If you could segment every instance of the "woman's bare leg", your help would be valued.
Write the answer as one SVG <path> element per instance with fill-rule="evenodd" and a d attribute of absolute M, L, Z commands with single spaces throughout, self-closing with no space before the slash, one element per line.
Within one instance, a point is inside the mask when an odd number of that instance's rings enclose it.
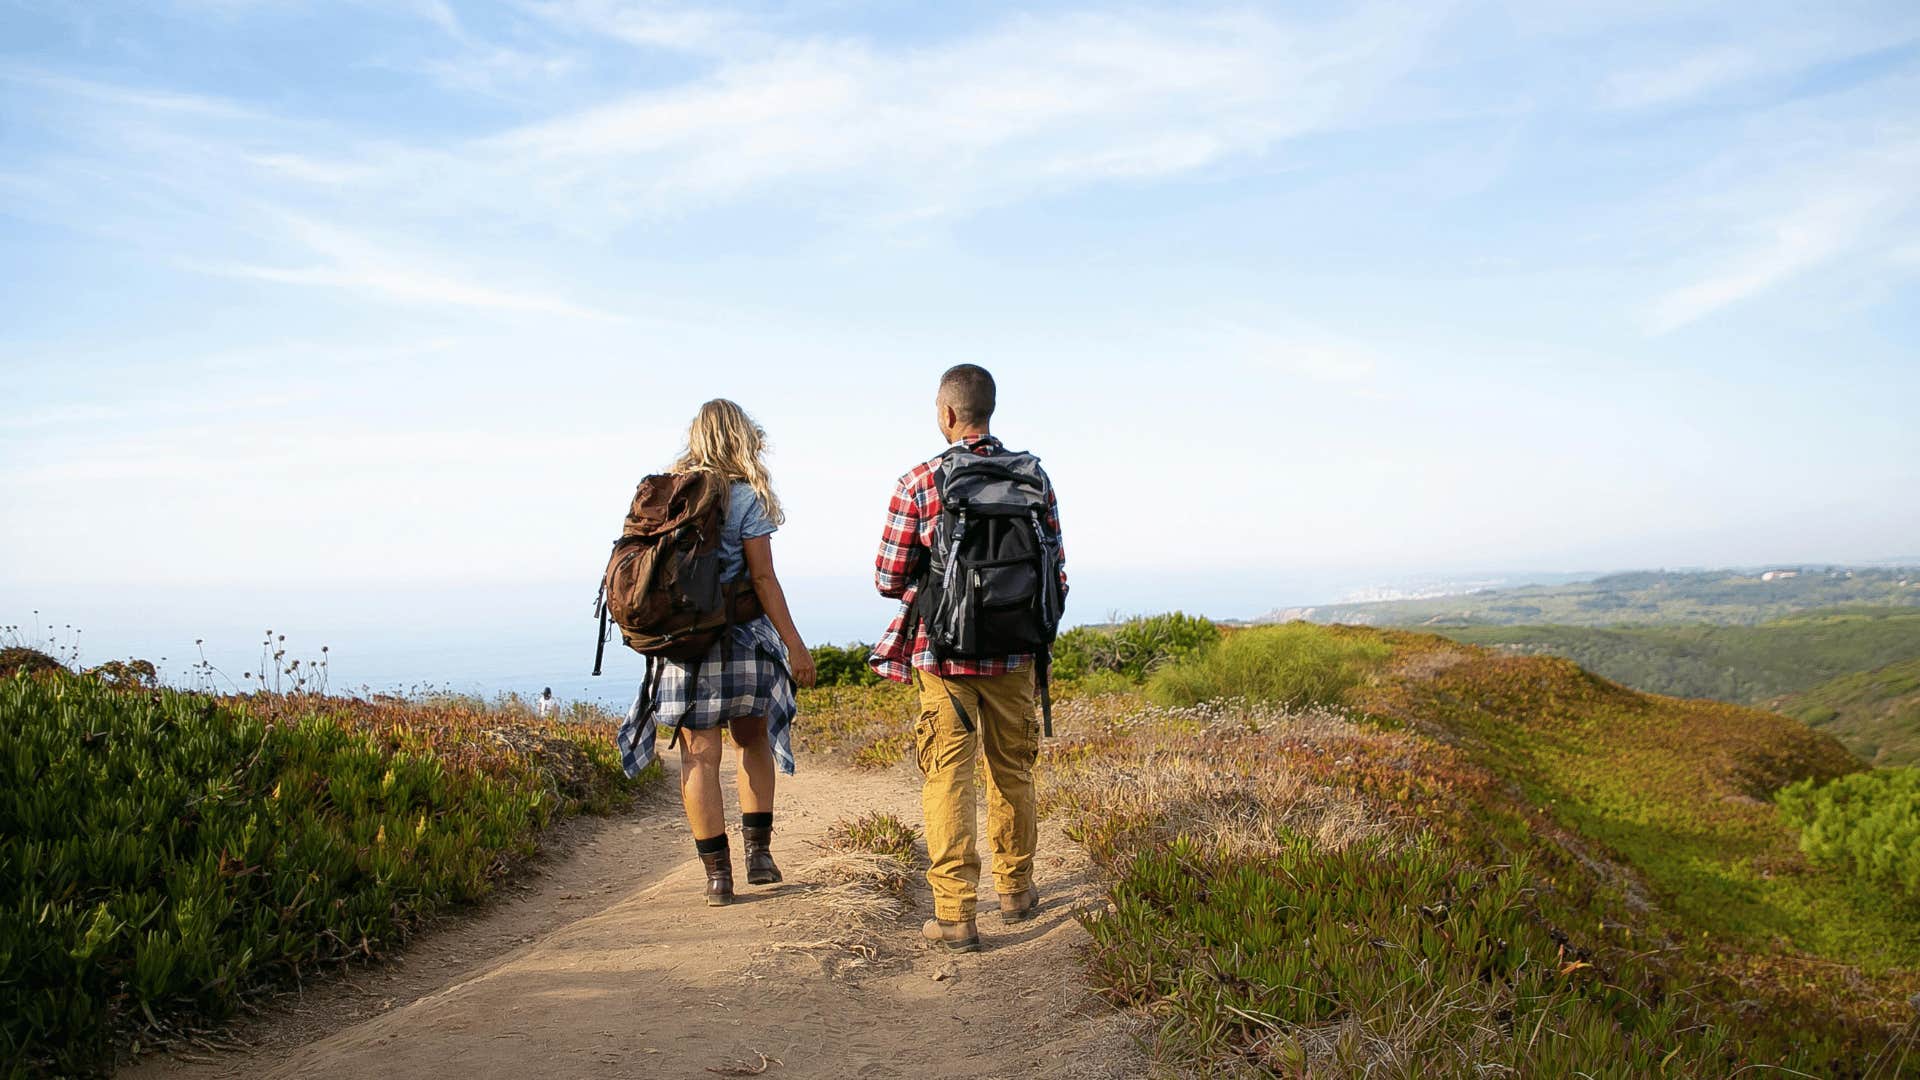
<path fill-rule="evenodd" d="M 740 760 L 737 782 L 741 813 L 773 812 L 774 807 L 775 779 L 775 764 L 764 718 L 751 717 L 732 721 L 730 726 L 733 739 L 739 748 Z"/>
<path fill-rule="evenodd" d="M 680 733 L 681 765 L 681 790 L 687 818 L 696 841 L 725 834 L 724 805 L 719 773 L 723 747 L 722 731 L 716 728 L 702 731 L 682 729 Z"/>

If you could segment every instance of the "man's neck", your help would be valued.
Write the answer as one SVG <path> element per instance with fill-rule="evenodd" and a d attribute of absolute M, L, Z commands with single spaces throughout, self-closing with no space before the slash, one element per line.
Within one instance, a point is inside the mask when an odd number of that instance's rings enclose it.
<path fill-rule="evenodd" d="M 969 439 L 991 437 L 991 432 L 985 428 L 976 430 L 966 430 L 956 431 L 950 439 L 950 443 L 959 443 Z"/>

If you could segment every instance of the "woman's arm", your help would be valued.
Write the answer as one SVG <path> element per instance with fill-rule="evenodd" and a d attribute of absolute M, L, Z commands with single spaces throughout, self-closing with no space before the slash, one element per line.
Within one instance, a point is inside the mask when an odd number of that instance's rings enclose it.
<path fill-rule="evenodd" d="M 809 650 L 795 627 L 780 583 L 774 569 L 769 535 L 745 540 L 743 546 L 747 571 L 760 604 L 787 647 L 790 668 L 799 686 L 810 687 L 815 683 L 815 666 Z"/>

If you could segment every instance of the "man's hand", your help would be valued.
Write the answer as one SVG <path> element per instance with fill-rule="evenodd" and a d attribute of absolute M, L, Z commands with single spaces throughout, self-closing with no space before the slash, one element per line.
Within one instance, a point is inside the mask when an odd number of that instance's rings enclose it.
<path fill-rule="evenodd" d="M 803 643 L 789 642 L 788 647 L 789 667 L 796 682 L 800 687 L 807 688 L 814 686 L 817 676 L 816 666 L 810 652 Z"/>

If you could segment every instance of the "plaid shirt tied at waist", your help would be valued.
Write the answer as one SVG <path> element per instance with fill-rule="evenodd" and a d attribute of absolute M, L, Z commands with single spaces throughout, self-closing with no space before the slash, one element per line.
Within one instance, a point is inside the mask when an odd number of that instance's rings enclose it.
<path fill-rule="evenodd" d="M 930 556 L 935 525 L 943 508 L 935 480 L 941 457 L 936 457 L 913 468 L 900 479 L 890 502 L 876 561 L 875 582 L 881 595 L 902 601 L 892 621 L 868 661 L 875 672 L 897 682 L 911 682 L 913 668 L 944 676 L 999 675 L 1018 669 L 1034 660 L 1030 653 L 983 659 L 937 659 L 923 625 L 915 625 L 910 646 L 905 623 L 917 591 L 915 579 L 924 560 Z M 966 435 L 957 444 L 976 454 L 987 455 L 1003 450 L 1002 442 L 990 435 Z M 1058 536 L 1060 532 L 1057 500 L 1049 484 L 1046 525 Z M 1061 551 L 1060 595 L 1066 596 L 1065 556 Z"/>

